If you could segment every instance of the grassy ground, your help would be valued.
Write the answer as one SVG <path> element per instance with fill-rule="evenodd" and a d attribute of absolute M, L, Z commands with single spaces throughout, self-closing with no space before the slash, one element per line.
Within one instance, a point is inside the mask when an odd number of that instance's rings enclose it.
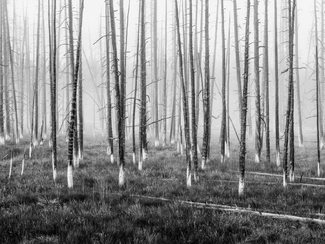
<path fill-rule="evenodd" d="M 35 149 L 32 159 L 26 160 L 24 176 L 20 176 L 22 155 L 27 145 L 27 141 L 18 146 L 8 145 L 0 147 L 0 243 L 325 243 L 325 226 L 313 222 L 305 223 L 286 220 L 277 220 L 249 214 L 230 213 L 180 204 L 175 200 L 187 200 L 206 203 L 215 203 L 281 213 L 325 219 L 322 214 L 325 210 L 325 188 L 290 186 L 288 191 L 283 191 L 280 178 L 251 175 L 247 175 L 247 189 L 245 197 L 239 198 L 237 194 L 237 175 L 229 170 L 237 170 L 238 144 L 234 141 L 231 147 L 233 153 L 225 165 L 219 165 L 219 145 L 212 143 L 212 159 L 205 171 L 199 171 L 200 180 L 189 190 L 185 185 L 186 167 L 184 157 L 177 153 L 174 146 L 151 148 L 148 161 L 144 165 L 144 170 L 140 173 L 133 164 L 129 146 L 127 157 L 127 188 L 121 191 L 117 185 L 117 165 L 108 163 L 104 138 L 97 136 L 96 140 L 90 136 L 86 138 L 84 160 L 74 174 L 74 189 L 70 190 L 66 188 L 66 144 L 61 137 L 59 141 L 59 165 L 58 182 L 55 187 L 52 179 L 50 152 L 46 144 Z M 305 182 L 315 184 L 325 184 L 325 182 L 305 179 L 305 176 L 315 176 L 316 168 L 315 143 L 309 141 L 304 149 L 296 149 L 296 174 L 297 182 Z M 253 163 L 254 151 L 250 146 L 247 157 L 247 170 L 281 174 L 282 170 L 273 163 L 269 165 Z M 157 200 L 133 197 L 134 194 L 167 198 L 176 201 L 164 202 Z M 14 150 L 13 176 L 8 180 L 10 150 Z"/>

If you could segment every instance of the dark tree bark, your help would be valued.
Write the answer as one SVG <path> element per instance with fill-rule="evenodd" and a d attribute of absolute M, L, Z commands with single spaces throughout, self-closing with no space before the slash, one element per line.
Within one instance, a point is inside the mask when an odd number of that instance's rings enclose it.
<path fill-rule="evenodd" d="M 264 26 L 265 24 L 264 31 L 264 57 L 263 64 L 264 62 L 263 72 L 265 88 L 265 116 L 266 132 L 265 130 L 266 136 L 266 164 L 270 164 L 271 157 L 270 152 L 270 127 L 269 106 L 269 56 L 269 52 L 268 47 L 269 49 L 268 38 L 269 38 L 268 31 L 268 0 L 265 0 L 265 15 Z"/>
<path fill-rule="evenodd" d="M 190 0 L 189 5 L 189 50 L 190 66 L 191 88 L 191 95 L 192 113 L 192 117 L 191 121 L 192 125 L 192 159 L 194 167 L 194 180 L 197 181 L 198 162 L 197 143 L 197 134 L 196 113 L 196 109 L 195 105 L 196 105 L 195 99 L 196 101 L 195 80 L 195 70 L 194 65 L 193 44 L 193 11 L 192 0 Z"/>
<path fill-rule="evenodd" d="M 4 145 L 5 143 L 5 131 L 4 124 L 5 126 L 4 113 L 4 84 L 3 67 L 4 66 L 0 65 L 0 145 Z M 0 47 L 0 63 L 3 64 L 3 23 L 3 1 L 0 1 Z"/>
<path fill-rule="evenodd" d="M 124 188 L 125 184 L 125 157 L 125 117 L 126 111 L 125 113 L 126 108 L 125 103 L 126 80 L 125 59 L 125 40 L 124 35 L 125 37 L 124 18 L 124 0 L 120 0 L 119 4 L 120 6 L 120 110 L 119 119 L 121 123 L 121 127 L 119 129 L 119 186 Z"/>
<path fill-rule="evenodd" d="M 255 85 L 255 118 L 256 125 L 255 132 L 255 161 L 256 163 L 260 163 L 261 151 L 262 144 L 261 139 L 261 115 L 260 94 L 260 89 L 259 58 L 259 27 L 258 6 L 259 0 L 254 0 L 254 63 Z"/>
<path fill-rule="evenodd" d="M 73 71 L 74 77 L 73 75 L 72 92 L 71 108 L 70 117 L 69 128 L 68 159 L 68 187 L 71 188 L 73 187 L 73 179 L 72 170 L 74 158 L 74 153 L 75 134 L 77 129 L 76 119 L 77 113 L 77 95 L 78 81 L 80 64 L 81 46 L 82 28 L 83 16 L 84 0 L 81 0 L 79 14 L 79 28 L 77 48 L 76 59 L 76 66 L 73 68 L 74 60 L 73 48 L 72 19 L 72 4 L 71 0 L 69 0 L 69 14 L 70 48 L 70 55 L 72 55 L 71 61 L 71 65 Z"/>
<path fill-rule="evenodd" d="M 247 0 L 247 7 L 246 5 L 247 10 L 246 19 L 245 42 L 245 51 L 244 68 L 243 87 L 243 91 L 241 113 L 241 132 L 240 143 L 239 166 L 239 186 L 238 190 L 239 196 L 240 196 L 244 195 L 245 189 L 245 168 L 246 146 L 246 127 L 247 119 L 246 121 L 247 111 L 247 104 L 248 89 L 249 67 L 249 37 L 250 33 L 249 29 L 250 23 L 250 0 Z"/>
<path fill-rule="evenodd" d="M 105 7 L 106 15 L 106 39 L 105 37 L 106 45 L 106 86 L 107 106 L 107 128 L 108 144 L 107 151 L 108 155 L 110 158 L 111 163 L 114 163 L 114 151 L 112 121 L 112 108 L 111 87 L 111 82 L 110 71 L 111 73 L 110 64 L 110 38 L 109 34 L 110 30 L 109 23 L 110 25 L 109 16 L 109 5 L 107 0 L 106 2 L 106 9 Z"/>
<path fill-rule="evenodd" d="M 210 131 L 210 79 L 209 54 L 209 0 L 206 0 L 205 3 L 205 66 L 204 81 L 205 79 L 204 86 L 204 97 L 203 101 L 204 105 L 204 127 L 203 136 L 202 157 L 202 169 L 204 169 L 206 164 L 209 162 L 210 139 L 211 136 Z"/>
<path fill-rule="evenodd" d="M 6 18 L 7 38 L 8 42 L 7 43 L 10 63 L 11 77 L 12 94 L 13 100 L 14 117 L 15 121 L 14 129 L 15 135 L 15 143 L 18 144 L 19 142 L 19 125 L 18 118 L 17 101 L 16 97 L 15 80 L 14 62 L 13 55 L 13 51 L 11 47 L 10 37 L 9 24 L 8 11 L 7 6 L 7 2 L 5 2 L 5 7 L 4 7 Z M 9 115 L 8 113 L 7 116 Z"/>
<path fill-rule="evenodd" d="M 221 94 L 222 98 L 222 112 L 221 133 L 221 142 L 220 140 L 221 148 L 221 163 L 225 163 L 225 153 L 226 133 L 227 130 L 226 125 L 226 67 L 225 38 L 225 26 L 224 21 L 225 23 L 224 12 L 224 0 L 221 0 L 221 12 L 222 32 L 222 90 Z"/>
<path fill-rule="evenodd" d="M 298 139 L 299 147 L 304 147 L 304 143 L 302 127 L 302 123 L 301 104 L 300 91 L 300 87 L 299 62 L 299 54 L 298 35 L 298 11 L 296 6 L 295 21 L 295 62 L 296 68 L 295 72 L 296 76 L 296 100 L 298 121 Z M 322 4 L 324 4 L 323 2 L 322 0 Z"/>
<path fill-rule="evenodd" d="M 317 139 L 317 174 L 319 178 L 320 176 L 320 148 L 321 150 L 320 140 L 322 136 L 320 132 L 321 126 L 322 125 L 320 121 L 321 120 L 320 111 L 320 102 L 319 95 L 320 91 L 319 86 L 319 64 L 318 45 L 319 40 L 318 37 L 318 23 L 317 19 L 316 0 L 314 0 L 314 5 L 315 25 L 315 51 L 316 49 L 315 57 L 315 61 L 316 89 L 316 119 Z"/>
<path fill-rule="evenodd" d="M 288 99 L 286 115 L 284 139 L 283 170 L 283 186 L 285 190 L 287 188 L 288 168 L 288 148 L 290 133 L 290 123 L 292 123 L 291 119 L 292 119 L 291 113 L 293 112 L 292 102 L 293 100 L 292 96 L 294 95 L 293 92 L 293 57 L 294 43 L 293 45 L 294 37 L 294 18 L 295 12 L 296 2 L 297 1 L 293 0 L 293 4 L 290 0 L 288 1 L 289 25 L 289 64 L 288 62 L 289 69 L 288 67 L 289 76 Z"/>
<path fill-rule="evenodd" d="M 275 65 L 274 63 L 275 71 L 275 128 L 276 158 L 276 164 L 279 168 L 280 164 L 280 145 L 279 126 L 279 65 L 278 44 L 278 27 L 277 29 L 278 24 L 277 19 L 278 19 L 277 12 L 277 0 L 274 0 L 274 43 Z"/>
<path fill-rule="evenodd" d="M 158 108 L 159 110 L 158 103 L 158 56 L 157 52 L 158 48 L 158 43 L 157 28 L 158 30 L 157 23 L 157 1 L 159 0 L 154 0 L 154 5 L 153 24 L 153 50 L 154 54 L 153 59 L 154 79 L 155 90 L 154 103 L 154 119 L 155 123 L 154 123 L 155 143 L 155 147 L 159 146 L 159 124 L 158 122 L 159 118 L 158 114 L 159 114 Z"/>
<path fill-rule="evenodd" d="M 164 59 L 164 74 L 163 93 L 163 136 L 163 145 L 164 147 L 167 143 L 167 57 L 167 32 L 168 14 L 167 16 L 168 10 L 168 0 L 166 0 L 165 5 L 165 40 Z"/>
<path fill-rule="evenodd" d="M 117 51 L 116 32 L 115 21 L 114 10 L 114 6 L 113 0 L 109 0 L 110 8 L 110 18 L 111 26 L 112 40 L 113 62 L 113 71 L 115 80 L 116 114 L 117 121 L 118 125 L 117 127 L 118 131 L 118 154 L 119 176 L 119 186 L 124 187 L 126 182 L 125 181 L 125 176 L 124 167 L 125 163 L 124 158 L 124 130 L 123 123 L 124 119 L 123 115 L 122 98 L 122 90 L 124 85 L 121 81 L 121 88 L 120 85 L 120 79 L 118 65 L 118 56 Z M 121 57 L 123 57 L 121 61 L 121 67 L 124 67 L 124 44 L 121 48 L 122 52 Z M 124 27 L 123 12 L 121 14 L 122 17 L 121 20 Z M 123 9 L 123 1 L 120 1 L 121 7 Z M 121 30 L 121 35 L 124 34 L 124 29 Z M 121 76 L 122 74 L 124 72 L 121 72 Z"/>
<path fill-rule="evenodd" d="M 139 115 L 140 115 L 139 121 L 140 127 L 139 134 L 140 132 L 139 139 L 140 137 L 139 148 L 139 160 L 138 169 L 141 170 L 146 159 L 147 149 L 147 132 L 146 134 L 147 128 L 146 103 L 147 90 L 146 89 L 146 45 L 145 22 L 145 0 L 142 0 L 141 13 L 141 68 L 141 86 L 140 107 L 140 111 Z"/>
<path fill-rule="evenodd" d="M 180 30 L 179 22 L 178 7 L 177 0 L 175 0 L 176 23 L 177 32 L 178 48 L 179 59 L 180 75 L 182 91 L 183 96 L 182 97 L 183 108 L 184 124 L 185 139 L 186 149 L 187 174 L 187 187 L 191 187 L 191 164 L 190 153 L 191 145 L 190 136 L 189 119 L 188 98 L 186 92 L 186 86 L 184 78 L 184 72 L 183 59 L 181 43 Z"/>
<path fill-rule="evenodd" d="M 80 54 L 80 61 L 79 75 L 78 97 L 78 157 L 81 161 L 83 158 L 83 149 L 84 143 L 83 139 L 84 139 L 83 133 L 84 129 L 83 130 L 84 125 L 83 112 L 83 75 L 82 58 L 82 54 Z M 79 0 L 81 1 L 83 0 Z"/>
<path fill-rule="evenodd" d="M 237 83 L 238 103 L 239 111 L 241 111 L 242 95 L 241 75 L 240 57 L 239 42 L 238 25 L 237 6 L 237 0 L 233 0 L 234 21 L 234 29 L 235 45 L 236 63 L 236 69 Z M 239 112 L 239 121 L 241 121 L 240 115 L 241 117 L 241 112 Z"/>
<path fill-rule="evenodd" d="M 136 164 L 136 143 L 135 130 L 136 110 L 137 102 L 138 84 L 139 58 L 140 35 L 141 11 L 141 2 L 140 0 L 139 5 L 138 21 L 137 40 L 136 59 L 135 69 L 135 73 L 134 77 L 135 81 L 134 89 L 133 102 L 132 123 L 132 141 L 133 163 Z"/>
<path fill-rule="evenodd" d="M 34 90 L 34 100 L 35 98 L 34 104 L 35 108 L 34 113 L 34 143 L 33 141 L 34 146 L 38 146 L 40 138 L 39 137 L 39 72 L 40 46 L 40 9 L 41 1 L 39 0 L 38 3 L 37 27 L 36 42 L 36 55 L 35 59 L 36 59 L 35 73 Z"/>
<path fill-rule="evenodd" d="M 50 83 L 51 105 L 51 137 L 50 139 L 52 143 L 51 149 L 53 154 L 51 155 L 52 159 L 53 179 L 56 184 L 57 177 L 57 135 L 56 104 L 57 103 L 56 98 L 56 91 L 57 93 L 56 85 L 57 87 L 56 80 L 57 73 L 56 66 L 56 57 L 57 53 L 56 40 L 56 0 L 52 0 L 52 16 L 51 13 L 51 4 L 50 0 L 48 0 L 48 12 L 49 34 L 49 61 Z M 52 18 L 52 24 L 50 23 Z"/>

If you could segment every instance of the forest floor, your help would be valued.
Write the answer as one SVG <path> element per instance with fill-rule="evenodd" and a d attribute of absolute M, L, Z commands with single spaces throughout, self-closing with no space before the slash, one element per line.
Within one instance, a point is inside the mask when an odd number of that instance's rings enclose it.
<path fill-rule="evenodd" d="M 325 225 L 312 221 L 297 221 L 264 217 L 257 214 L 226 211 L 208 207 L 211 203 L 266 212 L 291 215 L 325 220 L 325 180 L 308 179 L 307 177 L 316 177 L 316 145 L 313 141 L 305 143 L 305 148 L 296 148 L 296 182 L 312 185 L 289 185 L 287 191 L 283 190 L 281 177 L 246 174 L 247 189 L 244 197 L 238 197 L 238 141 L 231 144 L 231 157 L 221 166 L 219 159 L 219 144 L 212 142 L 212 158 L 205 171 L 199 170 L 199 179 L 189 190 L 186 186 L 186 168 L 185 157 L 177 153 L 175 145 L 165 147 L 149 148 L 149 158 L 143 166 L 143 171 L 139 172 L 132 162 L 131 145 L 127 145 L 126 166 L 127 186 L 124 190 L 118 188 L 118 169 L 116 164 L 109 163 L 106 153 L 106 138 L 99 136 L 94 137 L 87 136 L 85 140 L 84 159 L 80 164 L 80 168 L 74 170 L 74 189 L 68 189 L 66 181 L 67 147 L 63 137 L 59 138 L 58 173 L 58 180 L 55 186 L 52 177 L 51 152 L 47 144 L 36 148 L 31 159 L 26 159 L 24 173 L 21 177 L 21 164 L 24 151 L 28 146 L 28 141 L 24 141 L 19 145 L 8 144 L 0 147 L 0 243 L 325 243 Z M 281 175 L 283 170 L 275 165 L 273 152 L 271 165 L 254 163 L 254 142 L 249 142 L 246 171 L 263 172 Z M 14 155 L 12 177 L 8 179 L 10 156 L 11 149 Z M 181 200 L 204 204 L 202 205 L 184 204 Z M 324 164 L 321 178 L 324 177 Z M 320 185 L 324 187 L 317 187 L 313 185 Z"/>

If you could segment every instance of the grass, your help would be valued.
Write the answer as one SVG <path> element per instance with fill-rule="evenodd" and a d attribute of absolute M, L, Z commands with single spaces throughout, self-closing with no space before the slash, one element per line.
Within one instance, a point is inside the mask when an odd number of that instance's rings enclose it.
<path fill-rule="evenodd" d="M 247 189 L 245 197 L 237 197 L 237 176 L 232 170 L 237 170 L 238 148 L 237 142 L 232 143 L 232 155 L 223 166 L 219 164 L 219 145 L 212 143 L 212 158 L 205 171 L 199 170 L 199 182 L 194 183 L 191 189 L 186 188 L 185 182 L 186 168 L 184 156 L 178 154 L 174 146 L 151 148 L 148 161 L 144 165 L 144 170 L 140 173 L 132 162 L 131 146 L 127 145 L 128 151 L 126 157 L 127 188 L 122 190 L 117 187 L 118 171 L 116 164 L 110 164 L 106 153 L 105 138 L 86 137 L 84 158 L 79 169 L 74 170 L 74 189 L 67 189 L 66 178 L 67 153 L 64 138 L 59 138 L 59 148 L 58 181 L 56 187 L 52 180 L 50 152 L 46 144 L 35 149 L 32 159 L 26 160 L 24 176 L 20 176 L 22 155 L 29 141 L 24 141 L 19 145 L 8 145 L 0 147 L 0 243 L 325 243 L 325 226 L 314 223 L 304 223 L 286 220 L 279 220 L 248 214 L 231 213 L 180 204 L 177 200 L 187 200 L 208 203 L 216 203 L 267 211 L 291 214 L 300 216 L 325 218 L 319 215 L 325 212 L 325 188 L 291 186 L 286 192 L 282 188 L 281 179 L 247 174 Z M 313 145 L 310 141 L 304 150 L 296 149 L 296 179 L 300 181 L 300 176 L 315 176 L 316 163 Z M 253 143 L 249 143 L 247 159 L 247 170 L 280 174 L 282 170 L 274 165 L 257 164 L 253 162 Z M 170 202 L 134 197 L 133 194 L 169 198 Z M 8 179 L 10 152 L 12 149 L 14 157 L 12 178 Z M 304 183 L 325 184 L 321 182 L 301 178 Z M 267 180 L 276 184 L 265 184 Z"/>

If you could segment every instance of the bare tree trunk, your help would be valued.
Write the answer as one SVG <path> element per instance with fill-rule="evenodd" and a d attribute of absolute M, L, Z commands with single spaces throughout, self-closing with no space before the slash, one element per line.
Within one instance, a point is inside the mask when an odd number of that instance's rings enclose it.
<path fill-rule="evenodd" d="M 43 85 L 42 83 L 43 88 L 42 93 L 43 91 L 42 99 L 43 97 L 42 106 L 42 118 L 43 130 L 44 140 L 47 136 L 47 117 L 46 98 L 46 85 L 47 87 L 46 80 L 46 48 L 45 41 L 46 43 L 45 34 L 45 22 L 44 17 L 45 13 L 44 6 L 44 0 L 42 3 L 42 41 L 43 47 L 42 45 L 43 53 L 43 64 L 42 75 Z"/>
<path fill-rule="evenodd" d="M 245 191 L 245 169 L 246 147 L 246 127 L 247 119 L 246 121 L 247 111 L 247 101 L 248 89 L 249 67 L 249 44 L 250 46 L 249 40 L 250 30 L 249 32 L 250 20 L 250 0 L 247 0 L 247 7 L 246 5 L 247 10 L 246 19 L 245 42 L 245 51 L 244 68 L 243 87 L 241 114 L 241 132 L 240 143 L 239 166 L 239 185 L 238 192 L 239 196 L 240 196 L 244 195 Z"/>
<path fill-rule="evenodd" d="M 155 147 L 159 146 L 159 126 L 158 119 L 159 121 L 158 113 L 159 115 L 158 106 L 158 58 L 157 53 L 158 47 L 157 40 L 158 42 L 157 31 L 157 1 L 159 0 L 154 0 L 154 6 L 153 25 L 153 50 L 154 54 L 153 59 L 154 79 L 155 90 L 154 105 L 154 118 L 155 124 L 154 122 L 155 138 Z"/>
<path fill-rule="evenodd" d="M 225 31 L 224 4 L 224 0 L 221 0 L 221 9 L 222 29 L 222 93 L 222 112 L 221 133 L 221 159 L 221 163 L 225 163 L 225 155 L 226 133 L 227 130 L 226 125 L 226 67 L 225 40 Z"/>
<path fill-rule="evenodd" d="M 269 164 L 271 159 L 270 152 L 270 129 L 269 108 L 269 56 L 269 52 L 268 47 L 269 49 L 268 38 L 269 38 L 268 31 L 268 0 L 265 0 L 265 21 L 264 26 L 265 24 L 264 33 L 264 59 L 263 63 L 264 63 L 263 75 L 265 87 L 265 114 L 266 134 L 266 163 Z"/>
<path fill-rule="evenodd" d="M 278 20 L 277 11 L 277 0 L 274 0 L 274 42 L 275 48 L 274 46 L 275 58 L 275 108 L 275 132 L 276 152 L 276 164 L 279 168 L 280 164 L 280 145 L 279 126 L 279 72 L 278 43 L 278 30 L 277 25 L 278 27 L 277 18 Z"/>
<path fill-rule="evenodd" d="M 317 139 L 317 174 L 319 178 L 320 176 L 320 150 L 321 148 L 320 141 L 322 137 L 321 132 L 320 134 L 321 124 L 320 110 L 319 87 L 319 67 L 318 48 L 318 41 L 319 43 L 318 34 L 318 26 L 317 15 L 316 4 L 316 0 L 314 0 L 314 5 L 315 25 L 315 47 L 316 51 L 315 56 L 316 84 L 316 119 Z"/>
<path fill-rule="evenodd" d="M 80 61 L 79 75 L 78 97 L 78 141 L 78 156 L 81 161 L 83 158 L 83 149 L 84 143 L 83 138 L 84 140 L 83 131 L 84 124 L 83 113 L 83 75 L 82 58 L 82 54 L 80 54 Z M 79 0 L 81 1 L 83 0 Z"/>
<path fill-rule="evenodd" d="M 173 85 L 172 90 L 173 94 L 172 103 L 172 112 L 171 116 L 172 116 L 171 120 L 170 131 L 170 143 L 173 144 L 175 143 L 176 125 L 176 91 L 177 85 L 176 87 L 177 79 L 177 49 L 176 32 L 176 28 L 173 28 L 173 72 Z M 173 25 L 176 26 L 176 25 L 177 24 Z"/>
<path fill-rule="evenodd" d="M 0 65 L 0 145 L 4 145 L 5 143 L 5 132 L 4 127 L 5 123 L 4 116 L 4 84 L 3 69 L 3 65 Z M 4 19 L 3 14 L 3 1 L 0 1 L 0 47 L 0 63 L 3 64 L 3 24 L 2 24 Z"/>
<path fill-rule="evenodd" d="M 167 41 L 167 31 L 168 25 L 167 27 L 168 18 L 168 14 L 167 16 L 168 10 L 168 0 L 166 0 L 165 5 L 165 37 L 164 60 L 164 74 L 163 93 L 163 136 L 163 145 L 164 147 L 167 143 Z"/>
<path fill-rule="evenodd" d="M 75 141 L 74 135 L 77 129 L 76 121 L 77 111 L 77 92 L 78 82 L 80 63 L 81 48 L 82 26 L 83 14 L 84 2 L 85 1 L 81 0 L 79 14 L 79 28 L 77 48 L 76 61 L 76 66 L 72 69 L 74 74 L 73 78 L 72 89 L 73 93 L 72 94 L 71 108 L 70 117 L 69 129 L 68 160 L 68 187 L 71 188 L 73 187 L 72 169 L 74 158 L 74 139 Z M 70 55 L 72 55 L 71 60 L 71 67 L 74 63 L 73 44 L 72 14 L 72 5 L 71 0 L 69 0 L 69 14 L 70 48 Z"/>
<path fill-rule="evenodd" d="M 296 0 L 293 0 L 293 6 L 292 8 L 291 1 L 292 0 L 288 0 L 289 4 L 288 10 L 289 14 L 289 70 L 288 68 L 289 73 L 289 77 L 288 98 L 288 102 L 286 114 L 286 118 L 284 140 L 284 145 L 283 166 L 283 186 L 285 190 L 287 188 L 288 168 L 287 162 L 288 156 L 288 148 L 290 129 L 291 118 L 292 106 L 293 87 L 293 51 L 294 47 L 293 43 L 294 37 L 294 21 L 295 9 L 296 5 L 295 4 Z"/>
<path fill-rule="evenodd" d="M 193 44 L 193 11 L 192 0 L 190 0 L 189 5 L 189 17 L 190 21 L 189 26 L 189 45 L 190 59 L 191 89 L 191 93 L 192 115 L 192 121 L 191 119 L 192 127 L 192 138 L 193 142 L 192 147 L 192 159 L 194 167 L 194 180 L 197 181 L 198 162 L 197 143 L 197 134 L 196 113 L 196 109 L 195 105 L 196 105 L 195 99 L 196 101 L 195 80 L 195 70 L 194 65 Z"/>
<path fill-rule="evenodd" d="M 234 28 L 235 46 L 236 62 L 236 66 L 237 84 L 238 101 L 239 113 L 239 121 L 241 121 L 241 117 L 240 119 L 241 113 L 242 94 L 241 75 L 240 56 L 239 44 L 238 25 L 237 6 L 237 0 L 233 0 L 234 21 Z"/>
<path fill-rule="evenodd" d="M 33 141 L 34 147 L 38 145 L 41 139 L 42 138 L 39 138 L 39 92 L 39 68 L 40 44 L 40 9 L 41 1 L 39 0 L 38 3 L 38 10 L 37 25 L 36 44 L 36 55 L 35 60 L 36 58 L 35 74 L 34 97 L 35 101 L 34 104 L 35 108 L 34 117 L 34 143 Z"/>
<path fill-rule="evenodd" d="M 206 164 L 209 162 L 209 158 L 210 138 L 211 137 L 210 130 L 210 77 L 209 56 L 209 1 L 207 0 L 205 2 L 205 71 L 204 104 L 204 129 L 203 136 L 202 157 L 202 169 L 204 169 Z M 223 2 L 221 2 L 221 6 L 223 6 Z"/>
<path fill-rule="evenodd" d="M 7 6 L 7 2 L 6 1 L 5 9 L 6 19 L 7 29 L 8 47 L 10 63 L 11 72 L 11 76 L 13 103 L 14 114 L 15 124 L 14 130 L 15 132 L 15 143 L 18 144 L 19 142 L 19 125 L 18 118 L 17 103 L 16 94 L 15 83 L 14 68 L 13 51 L 11 48 L 10 35 L 9 26 L 9 22 Z"/>
<path fill-rule="evenodd" d="M 126 181 L 125 183 L 124 160 L 124 151 L 123 144 L 124 146 L 123 137 L 124 133 L 123 132 L 125 128 L 123 126 L 123 122 L 124 118 L 123 115 L 122 98 L 122 94 L 121 89 L 124 85 L 121 81 L 121 88 L 120 85 L 120 81 L 118 65 L 117 44 L 116 39 L 116 35 L 115 20 L 114 11 L 113 0 L 109 0 L 110 8 L 110 14 L 112 38 L 113 58 L 113 62 L 115 81 L 116 106 L 116 115 L 118 122 L 118 154 L 119 176 L 119 186 L 124 188 Z M 121 67 L 124 67 L 124 42 L 121 41 L 123 44 L 121 48 L 122 51 L 121 56 L 122 57 L 121 62 Z M 121 14 L 121 19 L 122 23 L 121 26 L 124 26 L 123 10 Z M 122 29 L 120 34 L 124 36 L 124 29 Z M 123 8 L 123 1 L 120 1 L 121 8 Z M 122 40 L 125 39 L 121 37 Z M 123 73 L 121 71 L 121 76 Z"/>
<path fill-rule="evenodd" d="M 51 146 L 52 153 L 52 157 L 53 179 L 56 184 L 57 174 L 57 135 L 56 104 L 57 103 L 56 98 L 56 91 L 57 93 L 56 85 L 57 87 L 56 81 L 56 77 L 57 73 L 56 68 L 56 49 L 57 51 L 56 44 L 56 0 L 52 1 L 52 18 L 53 20 L 51 29 L 51 13 L 50 9 L 51 7 L 50 0 L 48 0 L 48 6 L 49 38 L 49 50 L 50 66 L 49 64 L 50 75 L 51 109 L 51 134 L 52 148 Z"/>
<path fill-rule="evenodd" d="M 300 89 L 300 84 L 299 65 L 299 55 L 298 36 L 298 15 L 297 6 L 296 8 L 296 12 L 295 23 L 296 21 L 295 30 L 295 54 L 296 72 L 295 70 L 296 76 L 296 99 L 298 118 L 298 139 L 299 147 L 304 147 L 303 133 L 302 128 L 302 121 L 301 108 Z"/>
<path fill-rule="evenodd" d="M 255 162 L 260 164 L 261 150 L 262 145 L 261 140 L 261 121 L 260 90 L 260 85 L 259 64 L 259 27 L 258 8 L 258 4 L 259 0 L 254 0 L 254 39 L 254 62 L 255 84 L 255 97 L 256 95 L 255 102 L 255 119 L 256 123 L 255 134 Z"/>
<path fill-rule="evenodd" d="M 110 42 L 109 35 L 110 28 L 109 25 L 109 9 L 108 0 L 106 3 L 106 10 L 105 8 L 106 14 L 106 39 L 105 37 L 106 45 L 106 75 L 107 103 L 107 129 L 108 143 L 107 152 L 110 158 L 111 163 L 114 163 L 114 153 L 113 140 L 112 119 L 112 107 L 111 90 L 111 86 L 110 71 L 111 73 L 110 66 L 110 49 L 109 40 Z"/>
<path fill-rule="evenodd" d="M 188 100 L 186 92 L 186 86 L 184 78 L 184 72 L 183 61 L 181 44 L 180 29 L 179 23 L 178 8 L 177 0 L 175 0 L 176 23 L 177 30 L 178 48 L 179 57 L 180 73 L 181 82 L 183 97 L 182 95 L 183 106 L 184 126 L 186 150 L 187 173 L 187 187 L 191 187 L 191 162 L 190 155 L 191 143 L 190 138 L 189 119 Z"/>
<path fill-rule="evenodd" d="M 69 64 L 69 55 L 73 55 L 69 52 L 69 37 L 68 32 L 69 24 L 68 9 L 66 6 L 65 11 L 65 17 L 67 21 L 66 27 L 65 30 L 65 35 L 67 44 L 66 45 L 66 85 L 65 83 L 66 89 L 65 87 L 66 93 L 66 97 L 65 114 L 65 118 L 66 124 L 65 122 L 66 137 L 67 143 L 68 141 L 69 126 L 70 106 L 70 75 L 70 68 L 71 64 Z M 69 0 L 65 0 L 65 6 L 69 5 L 68 4 L 67 1 Z"/>
<path fill-rule="evenodd" d="M 120 6 L 120 115 L 119 120 L 121 120 L 121 126 L 119 129 L 119 186 L 124 188 L 125 184 L 125 161 L 124 157 L 125 151 L 125 117 L 126 111 L 125 113 L 126 108 L 125 103 L 126 78 L 125 59 L 125 46 L 124 37 L 125 33 L 124 22 L 124 0 L 120 0 L 119 4 Z"/>
<path fill-rule="evenodd" d="M 324 80 L 323 82 L 324 76 L 324 28 L 324 1 L 320 1 L 320 7 L 321 19 L 320 17 L 321 25 L 321 36 L 319 41 L 321 42 L 320 49 L 320 74 L 322 85 L 320 86 L 319 84 L 319 111 L 318 109 L 319 115 L 319 123 L 320 143 L 320 148 L 321 150 L 324 146 L 324 138 L 323 117 L 323 101 L 322 103 L 324 92 Z"/>

